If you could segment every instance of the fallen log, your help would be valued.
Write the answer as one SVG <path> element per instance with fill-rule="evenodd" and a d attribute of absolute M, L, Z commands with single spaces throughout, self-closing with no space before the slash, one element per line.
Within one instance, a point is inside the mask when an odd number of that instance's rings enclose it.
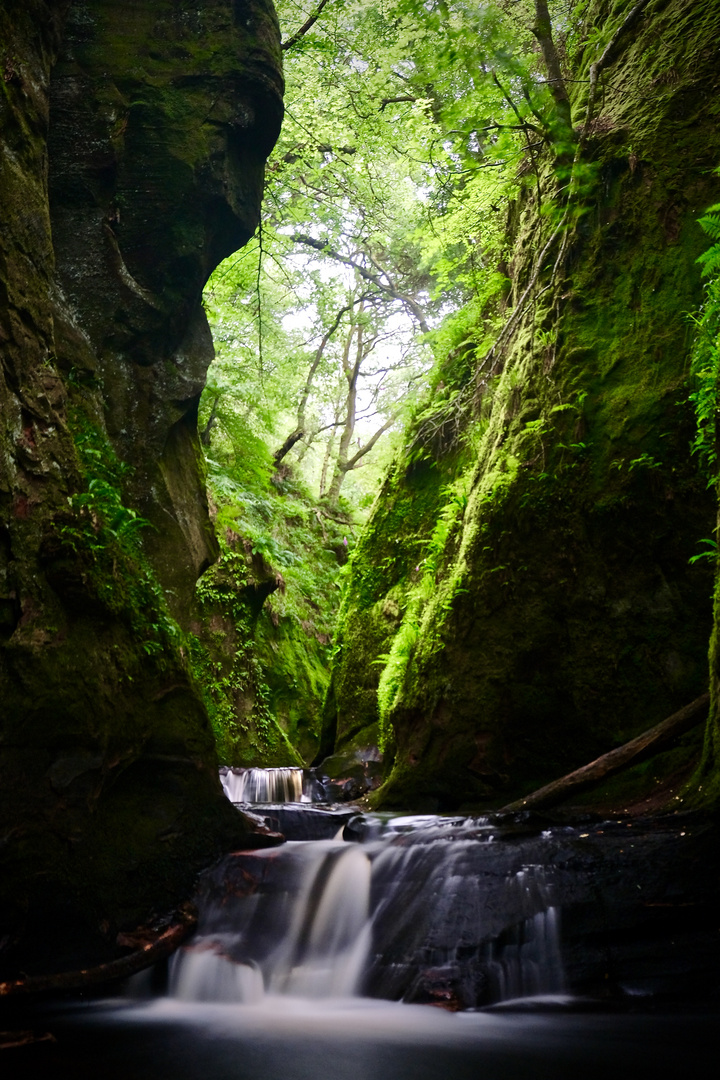
<path fill-rule="evenodd" d="M 526 809 L 539 809 L 553 806 L 595 785 L 618 772 L 652 755 L 690 730 L 706 718 L 709 706 L 709 696 L 707 692 L 691 703 L 639 736 L 593 761 L 524 797 L 501 808 L 500 812 L 515 812 Z"/>
<path fill-rule="evenodd" d="M 25 976 L 15 980 L 0 982 L 0 997 L 22 994 L 29 994 L 80 989 L 99 985 L 131 976 L 172 954 L 195 927 L 198 913 L 192 904 L 185 904 L 175 913 L 170 924 L 158 932 L 143 930 L 130 934 L 118 936 L 118 944 L 123 945 L 137 942 L 141 946 L 130 954 L 106 963 L 85 969 L 38 976 Z"/>

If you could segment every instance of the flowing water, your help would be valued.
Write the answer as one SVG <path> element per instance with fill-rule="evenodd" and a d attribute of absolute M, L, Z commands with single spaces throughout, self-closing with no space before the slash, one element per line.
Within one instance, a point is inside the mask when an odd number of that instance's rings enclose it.
<path fill-rule="evenodd" d="M 225 794 L 233 803 L 300 803 L 312 801 L 310 793 L 305 792 L 305 769 L 292 767 L 263 768 L 238 768 L 221 770 L 220 778 Z"/>
<path fill-rule="evenodd" d="M 278 849 L 232 855 L 205 878 L 199 895 L 200 918 L 194 942 L 175 953 L 170 972 L 169 995 L 185 1000 L 256 1003 L 266 994 L 335 999 L 357 995 L 434 1002 L 458 1009 L 529 994 L 560 993 L 564 988 L 557 907 L 552 900 L 552 886 L 542 865 L 525 863 L 522 849 L 498 853 L 491 830 L 481 821 L 455 823 L 402 819 L 382 827 L 364 843 L 337 841 L 290 842 Z"/>
<path fill-rule="evenodd" d="M 591 939 L 597 925 L 596 869 L 603 859 L 622 857 L 632 903 L 648 884 L 642 874 L 653 863 L 646 851 L 634 857 L 629 822 L 608 823 L 591 831 L 559 826 L 544 830 L 499 826 L 481 818 L 359 816 L 353 811 L 294 806 L 304 799 L 302 770 L 229 771 L 222 781 L 234 802 L 255 794 L 259 814 L 303 814 L 320 836 L 337 827 L 332 839 L 292 841 L 274 849 L 233 853 L 201 877 L 196 900 L 199 911 L 198 931 L 165 967 L 133 978 L 123 999 L 50 1009 L 42 1015 L 58 1042 L 29 1048 L 43 1075 L 164 1080 L 315 1080 L 327 1074 L 334 1080 L 521 1080 L 606 1078 L 610 1070 L 641 1077 L 675 1077 L 714 1061 L 714 1048 L 702 1049 L 718 1023 L 716 1014 L 637 1016 L 614 1012 L 577 1013 L 589 1004 L 567 993 L 589 963 L 604 972 L 608 959 L 586 951 L 579 963 L 571 938 L 563 942 L 561 899 L 572 898 L 574 934 Z M 649 967 L 644 955 L 619 986 L 628 1001 L 640 1000 L 650 984 L 636 975 Z M 577 911 L 587 911 L 587 924 L 579 927 Z M 24 1066 L 6 1076 L 29 1076 Z"/>

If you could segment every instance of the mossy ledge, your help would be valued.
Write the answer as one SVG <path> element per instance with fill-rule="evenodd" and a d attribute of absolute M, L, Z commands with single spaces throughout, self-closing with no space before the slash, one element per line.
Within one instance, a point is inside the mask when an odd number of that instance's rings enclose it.
<path fill-rule="evenodd" d="M 258 222 L 264 163 L 283 116 L 279 30 L 270 0 L 205 0 L 186 6 L 166 0 L 22 0 L 7 0 L 0 12 L 0 237 L 0 711 L 0 938 L 2 971 L 40 972 L 104 961 L 114 954 L 117 932 L 179 902 L 198 869 L 232 845 L 265 843 L 221 796 L 212 729 L 189 670 L 178 623 L 185 624 L 197 574 L 216 557 L 194 421 L 212 345 L 201 303 L 202 286 L 216 264 L 250 237 Z"/>
<path fill-rule="evenodd" d="M 714 4 L 667 0 L 652 3 L 617 51 L 583 149 L 584 178 L 575 216 L 569 216 L 561 272 L 553 274 L 556 250 L 541 269 L 535 299 L 526 305 L 513 337 L 483 370 L 485 352 L 530 280 L 533 260 L 555 225 L 551 214 L 539 215 L 531 176 L 508 219 L 510 306 L 490 309 L 441 364 L 442 398 L 427 403 L 387 481 L 354 556 L 337 636 L 338 650 L 326 712 L 324 749 L 346 750 L 379 732 L 387 751 L 387 777 L 375 801 L 386 807 L 445 809 L 499 806 L 583 764 L 658 722 L 708 688 L 707 652 L 712 626 L 712 568 L 688 561 L 715 526 L 715 499 L 690 452 L 694 429 L 689 372 L 691 329 L 687 315 L 698 308 L 702 294 L 697 258 L 706 243 L 696 218 L 718 198 L 717 164 L 720 160 L 720 77 L 711 43 L 720 33 L 720 12 Z M 574 116 L 584 117 L 587 68 L 596 56 L 595 38 L 575 60 Z M 593 4 L 598 32 L 611 35 L 631 6 L 622 2 Z M 464 426 L 464 455 L 443 438 L 443 419 L 452 420 L 453 399 Z M 556 182 L 548 159 L 540 175 L 546 207 Z M 709 731 L 716 746 L 714 710 Z"/>

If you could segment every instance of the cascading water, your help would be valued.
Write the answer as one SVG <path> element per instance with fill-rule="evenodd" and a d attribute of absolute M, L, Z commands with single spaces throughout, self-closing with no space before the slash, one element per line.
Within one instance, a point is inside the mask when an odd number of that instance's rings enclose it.
<path fill-rule="evenodd" d="M 522 995 L 560 992 L 563 988 L 558 913 L 552 901 L 552 887 L 542 866 L 525 861 L 523 845 L 494 844 L 491 828 L 481 820 L 402 819 L 368 831 L 366 843 L 331 841 L 292 842 L 276 850 L 233 854 L 205 877 L 199 898 L 200 920 L 194 943 L 176 953 L 171 970 L 170 993 L 184 1000 L 258 1002 L 264 993 L 317 998 L 340 998 L 355 995 L 435 1003 L 456 1009 Z"/>
<path fill-rule="evenodd" d="M 711 988 L 717 985 L 717 907 L 712 875 L 716 862 L 716 832 L 693 834 L 683 820 L 645 827 L 628 820 L 542 827 L 524 817 L 498 820 L 366 817 L 349 806 L 342 809 L 259 805 L 255 812 L 291 823 L 300 839 L 272 849 L 233 853 L 201 878 L 198 892 L 199 928 L 193 940 L 172 958 L 167 985 L 164 965 L 134 977 L 130 998 L 51 1006 L 42 1022 L 57 1038 L 29 1048 L 47 1055 L 42 1075 L 103 1076 L 108 1080 L 148 1077 L 157 1080 L 311 1080 L 328 1072 L 336 1080 L 477 1080 L 478 1076 L 501 1080 L 603 1080 L 614 1074 L 674 1080 L 691 1069 L 705 1075 L 716 1066 L 717 1009 L 691 1015 L 661 1009 L 662 996 L 647 1016 L 637 1012 L 645 994 L 672 992 L 685 976 L 682 964 L 690 958 L 694 990 L 699 970 Z M 662 863 L 669 844 L 695 868 L 692 887 L 679 892 L 673 863 Z M 593 1002 L 564 995 L 557 898 L 563 901 L 566 981 L 576 993 L 595 995 Z M 672 933 L 672 956 L 658 951 L 658 928 Z M 30 1071 L 24 1058 L 15 1076 L 24 1080 Z M 696 936 L 705 910 L 708 932 Z M 612 994 L 612 1011 L 597 1008 Z M 622 1014 L 622 997 L 632 1003 L 632 1011 Z"/>
<path fill-rule="evenodd" d="M 300 803 L 313 801 L 310 792 L 306 790 L 304 770 L 298 767 L 244 768 L 228 769 L 221 771 L 220 777 L 224 792 L 230 801 L 238 803 Z"/>

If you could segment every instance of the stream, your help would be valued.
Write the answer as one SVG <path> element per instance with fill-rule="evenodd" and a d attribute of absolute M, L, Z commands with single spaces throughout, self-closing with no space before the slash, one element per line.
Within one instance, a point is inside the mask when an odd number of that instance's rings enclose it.
<path fill-rule="evenodd" d="M 132 978 L 119 998 L 45 1004 L 31 1017 L 33 1030 L 48 1028 L 55 1040 L 3 1053 L 3 1076 L 24 1076 L 31 1060 L 45 1075 L 166 1080 L 244 1078 L 248 1080 L 412 1080 L 431 1078 L 606 1078 L 610 1069 L 645 1077 L 677 1077 L 688 1069 L 713 1065 L 716 1058 L 718 942 L 715 871 L 699 861 L 712 837 L 704 826 L 686 821 L 591 821 L 574 825 L 521 818 L 361 815 L 354 807 L 319 804 L 323 784 L 297 769 L 229 771 L 221 777 L 227 794 L 290 838 L 282 847 L 233 853 L 201 876 L 195 900 L 199 911 L 197 932 L 168 962 Z"/>

